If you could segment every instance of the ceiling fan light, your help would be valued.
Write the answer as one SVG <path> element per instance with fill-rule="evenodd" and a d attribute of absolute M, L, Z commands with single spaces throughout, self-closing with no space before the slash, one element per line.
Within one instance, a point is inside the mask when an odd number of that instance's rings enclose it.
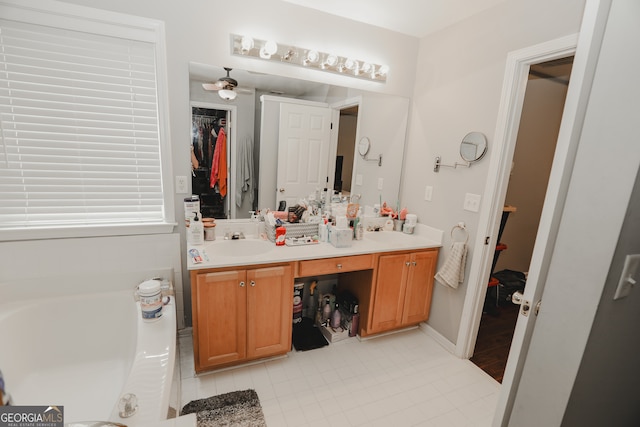
<path fill-rule="evenodd" d="M 223 99 L 223 100 L 230 101 L 234 100 L 237 96 L 237 94 L 235 91 L 227 89 L 223 89 L 218 91 L 218 93 L 219 97 Z"/>

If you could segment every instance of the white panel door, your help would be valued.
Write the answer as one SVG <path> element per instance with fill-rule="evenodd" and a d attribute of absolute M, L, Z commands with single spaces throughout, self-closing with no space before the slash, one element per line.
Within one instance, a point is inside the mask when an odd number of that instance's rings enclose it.
<path fill-rule="evenodd" d="M 286 201 L 288 207 L 295 205 L 300 198 L 305 198 L 319 189 L 323 189 L 326 185 L 328 174 L 331 121 L 331 111 L 329 107 L 309 106 L 296 104 L 282 103 L 280 107 L 280 112 L 276 198 L 277 205 L 282 200 Z"/>

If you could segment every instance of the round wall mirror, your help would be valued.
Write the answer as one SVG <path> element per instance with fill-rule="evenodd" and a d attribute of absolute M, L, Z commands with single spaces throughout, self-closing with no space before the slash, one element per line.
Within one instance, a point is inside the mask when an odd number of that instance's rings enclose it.
<path fill-rule="evenodd" d="M 359 142 L 358 145 L 358 151 L 360 155 L 364 157 L 368 152 L 370 148 L 370 141 L 368 137 L 362 137 Z"/>
<path fill-rule="evenodd" d="M 485 134 L 478 132 L 469 132 L 463 139 L 460 146 L 460 154 L 462 159 L 470 163 L 480 160 L 486 152 L 487 148 L 487 140 Z"/>

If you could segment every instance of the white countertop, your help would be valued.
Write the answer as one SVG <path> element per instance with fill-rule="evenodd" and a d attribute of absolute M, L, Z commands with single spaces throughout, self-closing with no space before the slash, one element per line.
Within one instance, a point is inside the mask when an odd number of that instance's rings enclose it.
<path fill-rule="evenodd" d="M 188 270 L 192 270 L 250 265 L 338 257 L 383 252 L 435 248 L 442 247 L 443 231 L 421 224 L 417 224 L 414 234 L 391 231 L 367 232 L 362 240 L 353 240 L 351 247 L 337 248 L 329 243 L 322 243 L 299 246 L 276 246 L 273 242 L 257 240 L 255 233 L 252 240 L 246 232 L 247 239 L 231 241 L 223 238 L 224 233 L 217 235 L 215 241 L 205 241 L 204 245 L 188 246 L 188 250 L 193 248 L 197 249 L 202 257 L 203 262 L 195 264 L 187 253 Z M 243 251 L 228 251 L 237 242 L 247 242 L 240 245 L 250 245 L 253 239 L 257 246 L 262 245 L 265 250 L 255 254 L 242 253 Z M 242 222 L 227 222 L 217 221 L 216 231 L 222 229 L 236 231 Z"/>

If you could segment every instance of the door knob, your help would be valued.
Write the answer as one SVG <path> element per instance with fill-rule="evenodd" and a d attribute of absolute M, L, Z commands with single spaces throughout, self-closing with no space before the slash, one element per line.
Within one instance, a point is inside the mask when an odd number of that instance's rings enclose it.
<path fill-rule="evenodd" d="M 529 301 L 525 300 L 524 301 L 524 297 L 522 293 L 518 291 L 517 291 L 512 294 L 512 301 L 514 304 L 521 305 L 520 314 L 521 314 L 526 317 L 528 315 L 531 308 L 531 304 Z M 537 315 L 537 309 L 536 311 L 535 315 L 536 313 Z"/>
<path fill-rule="evenodd" d="M 285 190 L 284 188 L 280 188 L 279 191 L 280 192 L 282 193 L 286 191 Z"/>
<path fill-rule="evenodd" d="M 516 304 L 517 305 L 521 305 L 523 300 L 523 295 L 521 292 L 517 291 L 512 294 L 512 303 Z"/>

